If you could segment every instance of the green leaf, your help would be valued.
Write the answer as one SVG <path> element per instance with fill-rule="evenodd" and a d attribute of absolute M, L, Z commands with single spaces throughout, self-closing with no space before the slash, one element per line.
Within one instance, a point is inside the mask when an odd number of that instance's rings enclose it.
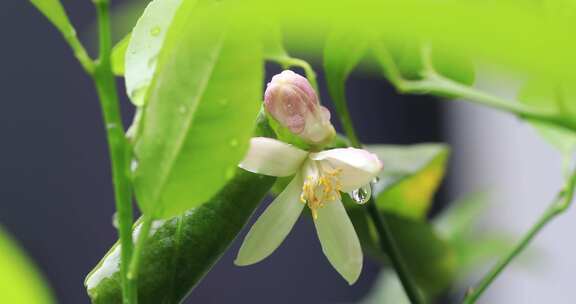
<path fill-rule="evenodd" d="M 133 103 L 137 106 L 143 106 L 148 89 L 156 71 L 157 59 L 164 43 L 166 35 L 172 22 L 173 17 L 180 6 L 181 0 L 156 0 L 149 3 L 142 15 L 138 20 L 128 40 L 128 44 L 123 52 L 120 48 L 119 51 L 126 55 L 122 62 L 125 60 L 125 80 L 127 93 Z M 113 61 L 113 65 L 115 72 L 120 60 Z M 121 56 L 123 55 L 114 53 L 112 58 Z M 196 1 L 190 1 L 192 6 Z"/>
<path fill-rule="evenodd" d="M 123 76 L 125 73 L 125 58 L 127 50 L 131 37 L 131 33 L 127 35 L 120 41 L 115 45 L 112 51 L 111 60 L 112 67 L 113 73 L 117 76 Z"/>
<path fill-rule="evenodd" d="M 543 111 L 555 112 L 564 115 L 569 118 L 576 119 L 576 90 L 573 86 L 567 85 L 562 85 L 543 79 L 535 79 L 526 83 L 519 93 L 518 98 L 522 103 L 532 106 Z M 576 149 L 576 135 L 574 132 L 553 126 L 535 122 L 531 123 L 535 127 L 542 137 L 564 154 L 571 155 Z"/>
<path fill-rule="evenodd" d="M 456 273 L 456 256 L 454 251 L 447 242 L 440 238 L 429 223 L 406 218 L 389 213 L 381 213 L 385 217 L 398 245 L 400 251 L 416 283 L 426 294 L 431 296 L 439 294 L 451 285 Z M 375 258 L 379 261 L 388 264 L 388 257 L 383 254 L 377 242 L 378 238 L 373 223 L 367 219 L 366 212 L 360 207 L 347 208 L 363 247 L 364 252 Z"/>
<path fill-rule="evenodd" d="M 178 216 L 167 220 L 160 220 L 153 223 L 151 235 L 145 245 L 142 256 L 138 283 L 139 299 L 141 304 L 155 304 L 159 303 L 170 304 L 180 303 L 183 299 L 199 282 L 226 250 L 240 231 L 274 182 L 275 178 L 254 174 L 238 168 L 235 175 L 218 194 L 205 203 Z M 93 304 L 121 303 L 121 292 L 119 266 L 119 243 L 116 243 L 86 278 L 85 284 Z M 255 136 L 271 137 L 273 134 L 267 125 L 266 119 L 261 114 Z"/>
<path fill-rule="evenodd" d="M 379 275 L 376 281 L 371 288 L 367 296 L 363 298 L 360 304 L 411 304 L 395 272 L 391 270 L 383 270 Z"/>
<path fill-rule="evenodd" d="M 220 2 L 211 2 L 196 6 L 193 2 L 187 1 L 181 6 L 175 17 L 158 60 L 157 70 L 149 90 L 135 145 L 135 152 L 139 163 L 134 177 L 137 198 L 143 212 L 162 218 L 173 216 L 207 201 L 231 178 L 236 167 L 246 151 L 253 127 L 252 119 L 257 113 L 262 100 L 263 64 L 261 50 L 256 37 L 221 19 L 227 5 Z"/>
<path fill-rule="evenodd" d="M 479 225 L 486 208 L 488 204 L 486 195 L 482 193 L 472 193 L 450 204 L 450 207 L 445 211 L 434 221 L 434 225 L 440 236 L 448 241 L 456 253 L 458 276 L 463 279 L 472 274 L 477 270 L 488 263 L 503 256 L 511 249 L 514 243 L 514 238 L 506 232 L 500 231 L 491 231 L 484 228 L 480 230 Z"/>
<path fill-rule="evenodd" d="M 475 72 L 473 63 L 469 58 L 456 52 L 451 51 L 449 47 L 444 47 L 433 45 L 431 48 L 431 55 L 432 65 L 435 71 L 445 77 L 466 85 L 472 85 L 475 80 Z M 401 43 L 390 41 L 386 43 L 403 78 L 413 80 L 420 80 L 425 76 L 421 73 L 424 71 L 423 54 L 423 46 L 415 40 L 405 39 Z"/>
<path fill-rule="evenodd" d="M 347 78 L 352 71 L 358 64 L 362 58 L 366 53 L 369 39 L 365 36 L 349 30 L 341 30 L 335 29 L 327 36 L 324 52 L 323 63 L 326 76 L 326 81 L 330 95 L 337 109 L 345 108 L 347 103 L 345 85 Z M 341 117 L 345 130 L 350 126 L 349 117 Z M 351 134 L 351 130 L 347 130 L 347 134 Z M 357 139 L 350 139 L 354 142 Z"/>
<path fill-rule="evenodd" d="M 64 36 L 71 35 L 75 35 L 75 31 L 66 13 L 64 8 L 59 0 L 29 0 L 40 12 L 46 16 L 49 20 Z"/>
<path fill-rule="evenodd" d="M 42 304 L 55 303 L 52 295 L 37 269 L 25 254 L 13 240 L 8 235 L 0 226 L 0 291 L 0 303 L 25 304 L 29 303 Z"/>
<path fill-rule="evenodd" d="M 440 144 L 418 144 L 409 146 L 387 145 L 369 145 L 365 147 L 377 155 L 382 161 L 384 165 L 378 180 L 373 189 L 373 194 L 380 209 L 413 219 L 425 219 L 435 193 L 444 175 L 448 158 L 450 151 L 448 146 Z"/>

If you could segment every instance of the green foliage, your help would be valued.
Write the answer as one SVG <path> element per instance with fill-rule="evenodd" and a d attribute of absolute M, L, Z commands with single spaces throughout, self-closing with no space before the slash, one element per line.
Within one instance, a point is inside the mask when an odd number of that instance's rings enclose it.
<path fill-rule="evenodd" d="M 472 193 L 450 204 L 450 208 L 445 211 L 434 221 L 434 225 L 440 236 L 449 242 L 456 255 L 458 277 L 463 278 L 487 263 L 499 258 L 509 251 L 513 243 L 510 235 L 501 231 L 492 231 L 485 229 L 480 230 L 478 226 L 479 222 L 483 215 L 487 206 L 486 195 L 479 193 Z"/>
<path fill-rule="evenodd" d="M 559 82 L 555 83 L 549 80 L 543 79 L 535 79 L 526 83 L 519 93 L 518 99 L 525 104 L 547 112 L 560 114 L 572 120 L 576 120 L 576 89 L 571 85 Z M 571 155 L 576 149 L 576 135 L 574 132 L 553 126 L 533 121 L 532 123 L 542 137 L 564 154 Z"/>
<path fill-rule="evenodd" d="M 164 218 L 176 215 L 209 199 L 232 177 L 236 166 L 245 153 L 253 127 L 253 121 L 261 102 L 263 76 L 262 57 L 259 45 L 251 35 L 239 35 L 238 28 L 224 22 L 214 26 L 213 20 L 222 17 L 225 5 L 221 3 L 205 3 L 196 5 L 190 1 L 184 3 L 175 16 L 158 59 L 157 69 L 146 98 L 144 111 L 135 145 L 138 167 L 133 176 L 138 202 L 144 213 Z"/>
<path fill-rule="evenodd" d="M 53 25 L 65 36 L 71 35 L 75 35 L 75 31 L 73 26 L 72 26 L 63 6 L 59 0 L 29 0 L 38 10 L 44 14 Z"/>
<path fill-rule="evenodd" d="M 400 42 L 387 44 L 395 62 L 403 78 L 411 80 L 420 80 L 424 78 L 426 54 L 426 49 L 428 49 L 431 62 L 430 63 L 435 72 L 450 79 L 466 85 L 473 85 L 475 76 L 474 73 L 474 67 L 470 59 L 453 51 L 451 53 L 450 48 L 430 46 L 407 39 Z"/>
<path fill-rule="evenodd" d="M 390 213 L 383 212 L 399 247 L 401 253 L 416 283 L 428 295 L 433 296 L 443 291 L 452 284 L 456 271 L 456 258 L 455 253 L 448 243 L 438 236 L 431 225 L 423 221 L 419 221 L 403 217 Z M 364 251 L 383 263 L 388 263 L 388 257 L 381 251 L 377 242 L 378 238 L 372 223 L 368 219 L 361 208 L 347 208 L 362 244 Z"/>
<path fill-rule="evenodd" d="M 148 90 L 156 71 L 157 60 L 173 18 L 182 0 L 156 0 L 149 3 L 142 15 L 138 20 L 130 36 L 128 44 L 126 49 L 123 53 L 125 54 L 125 77 L 127 93 L 134 105 L 139 106 L 143 106 L 146 98 Z M 193 7 L 197 1 L 189 1 L 188 7 Z M 113 66 L 116 64 L 113 59 Z"/>
<path fill-rule="evenodd" d="M 124 76 L 125 72 L 125 57 L 128 46 L 131 38 L 131 34 L 128 34 L 119 42 L 115 45 L 112 51 L 111 60 L 112 67 L 113 73 L 117 76 Z"/>
<path fill-rule="evenodd" d="M 8 235 L 0 226 L 0 291 L 0 303 L 23 304 L 33 303 L 36 304 L 46 304 L 55 303 L 51 293 L 35 266 L 13 240 Z"/>
<path fill-rule="evenodd" d="M 245 224 L 258 204 L 273 184 L 275 178 L 253 174 L 238 168 L 236 174 L 216 196 L 200 206 L 190 210 L 179 216 L 165 220 L 158 220 L 153 223 L 152 232 L 145 245 L 142 255 L 138 281 L 139 303 L 159 303 L 174 304 L 179 303 L 202 278 L 225 251 Z M 120 258 L 118 242 L 88 276 L 85 283 L 93 304 L 121 303 L 121 294 L 119 264 Z M 136 225 L 135 232 L 140 228 Z"/>
<path fill-rule="evenodd" d="M 209 201 L 178 216 L 169 219 L 155 221 L 152 226 L 151 235 L 145 245 L 140 263 L 138 286 L 140 303 L 179 303 L 202 278 L 226 250 L 245 224 L 259 203 L 273 185 L 275 178 L 251 173 L 238 168 L 233 178 L 213 197 Z M 120 256 L 119 243 L 116 243 L 86 278 L 85 284 L 93 303 L 120 303 L 122 295 L 119 268 Z M 274 137 L 274 133 L 268 124 L 264 115 L 259 115 L 254 136 Z M 135 235 L 140 227 L 139 223 L 134 230 Z"/>
<path fill-rule="evenodd" d="M 418 144 L 410 146 L 384 145 L 369 145 L 365 148 L 377 155 L 382 161 L 384 165 L 378 180 L 373 189 L 373 194 L 380 209 L 409 218 L 418 219 L 425 219 L 435 193 L 444 175 L 450 150 L 448 146 L 440 144 Z"/>

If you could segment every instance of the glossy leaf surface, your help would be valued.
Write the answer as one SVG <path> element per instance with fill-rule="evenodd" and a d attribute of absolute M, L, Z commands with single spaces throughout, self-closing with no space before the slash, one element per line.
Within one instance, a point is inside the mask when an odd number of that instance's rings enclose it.
<path fill-rule="evenodd" d="M 209 201 L 176 217 L 155 222 L 152 227 L 152 234 L 147 242 L 142 254 L 138 286 L 140 303 L 155 304 L 159 303 L 172 304 L 180 303 L 209 270 L 225 251 L 245 224 L 259 203 L 273 185 L 275 178 L 254 174 L 237 168 L 235 176 Z M 117 243 L 86 278 L 85 284 L 93 304 L 121 303 L 121 294 L 119 264 L 119 244 Z M 272 132 L 265 119 L 260 118 L 255 136 L 272 136 Z"/>
<path fill-rule="evenodd" d="M 156 71 L 157 60 L 164 43 L 165 38 L 175 14 L 180 5 L 181 0 L 157 0 L 150 2 L 137 22 L 131 34 L 124 52 L 125 78 L 127 93 L 133 103 L 137 106 L 141 106 L 144 104 L 148 89 Z M 113 61 L 113 67 L 119 64 L 118 60 Z M 196 1 L 188 1 L 193 3 Z"/>
<path fill-rule="evenodd" d="M 260 47 L 253 37 L 224 22 L 216 22 L 226 7 L 222 2 L 213 2 L 196 5 L 193 1 L 186 1 L 179 9 L 167 35 L 159 58 L 156 73 L 149 90 L 135 146 L 138 165 L 134 179 L 137 199 L 143 212 L 162 218 L 173 216 L 208 200 L 233 176 L 235 168 L 245 153 L 253 127 L 253 119 L 256 115 L 262 99 L 263 65 Z"/>

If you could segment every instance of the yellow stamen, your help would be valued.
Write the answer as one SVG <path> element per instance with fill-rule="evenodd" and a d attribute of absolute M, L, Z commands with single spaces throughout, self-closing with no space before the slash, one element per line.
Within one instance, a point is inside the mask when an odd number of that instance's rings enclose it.
<path fill-rule="evenodd" d="M 318 215 L 318 209 L 324 206 L 328 202 L 340 200 L 340 191 L 342 186 L 340 180 L 341 169 L 336 169 L 334 170 L 321 170 L 319 176 L 314 177 L 312 176 L 308 176 L 303 184 L 302 193 L 300 198 L 301 202 L 306 203 L 310 209 L 314 219 L 317 219 Z"/>

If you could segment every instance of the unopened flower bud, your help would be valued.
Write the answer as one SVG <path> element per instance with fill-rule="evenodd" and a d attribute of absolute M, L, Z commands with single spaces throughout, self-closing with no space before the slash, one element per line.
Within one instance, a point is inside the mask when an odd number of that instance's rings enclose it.
<path fill-rule="evenodd" d="M 335 130 L 330 121 L 330 113 L 328 109 L 320 105 L 317 95 L 306 78 L 289 70 L 286 70 L 281 73 L 274 76 L 267 86 L 265 94 L 265 109 L 275 120 L 305 141 L 310 144 L 317 145 L 327 144 L 332 140 L 335 134 Z"/>

